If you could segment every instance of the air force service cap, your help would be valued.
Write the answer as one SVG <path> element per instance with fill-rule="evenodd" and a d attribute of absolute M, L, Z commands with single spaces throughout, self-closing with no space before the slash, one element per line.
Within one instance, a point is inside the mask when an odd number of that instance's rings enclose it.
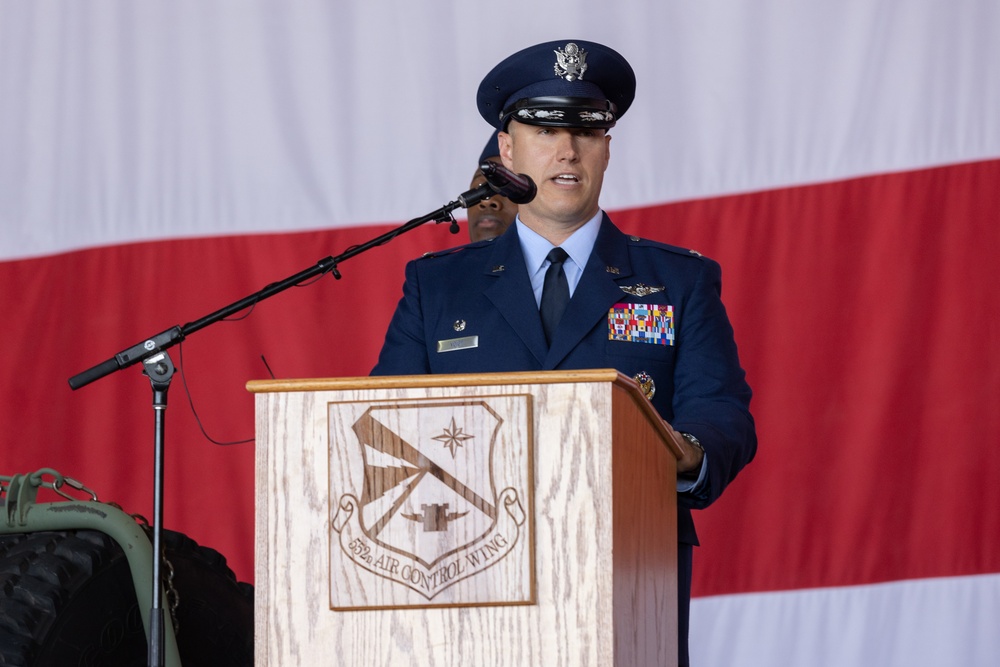
<path fill-rule="evenodd" d="M 500 130 L 505 130 L 510 120 L 540 126 L 611 128 L 630 106 L 634 98 L 636 82 L 634 73 L 628 62 L 615 50 L 600 44 L 583 40 L 565 40 L 544 43 L 521 50 L 502 61 L 481 82 L 477 95 L 478 110 L 486 121 Z"/>

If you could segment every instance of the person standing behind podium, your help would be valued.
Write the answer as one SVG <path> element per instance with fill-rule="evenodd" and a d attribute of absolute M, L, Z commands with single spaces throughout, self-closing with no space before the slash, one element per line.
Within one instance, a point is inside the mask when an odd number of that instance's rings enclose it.
<path fill-rule="evenodd" d="M 471 243 L 499 236 L 504 233 L 513 222 L 517 212 L 517 205 L 502 195 L 496 194 L 467 209 L 468 221 L 468 227 Z M 494 131 L 479 157 L 476 171 L 471 182 L 470 189 L 474 189 L 485 183 L 486 179 L 479 167 L 485 161 L 502 163 L 499 154 L 497 131 Z"/>
<path fill-rule="evenodd" d="M 531 177 L 537 186 L 537 196 L 519 208 L 516 224 L 491 243 L 474 244 L 417 259 L 407 265 L 402 297 L 390 323 L 373 375 L 614 368 L 638 381 L 684 455 L 678 461 L 678 623 L 679 665 L 689 665 L 687 645 L 693 547 L 698 542 L 690 510 L 709 506 L 754 456 L 758 444 L 750 408 L 751 392 L 738 358 L 734 334 L 721 299 L 721 268 L 697 252 L 623 234 L 598 206 L 604 175 L 610 161 L 610 137 L 607 133 L 627 111 L 635 94 L 635 76 L 629 63 L 612 48 L 581 40 L 565 40 L 529 47 L 503 60 L 482 80 L 477 97 L 479 112 L 497 128 L 501 160 L 508 169 Z M 442 345 L 462 336 L 463 347 Z"/>

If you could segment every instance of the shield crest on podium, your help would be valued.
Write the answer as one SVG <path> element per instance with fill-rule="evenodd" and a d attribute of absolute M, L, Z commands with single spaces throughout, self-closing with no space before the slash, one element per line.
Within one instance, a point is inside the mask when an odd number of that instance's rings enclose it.
<path fill-rule="evenodd" d="M 442 560 L 476 544 L 493 530 L 497 523 L 499 502 L 492 474 L 492 458 L 496 435 L 503 420 L 483 401 L 434 404 L 372 406 L 352 425 L 362 450 L 364 474 L 359 504 L 361 530 L 374 544 L 412 559 L 427 568 L 432 568 Z"/>

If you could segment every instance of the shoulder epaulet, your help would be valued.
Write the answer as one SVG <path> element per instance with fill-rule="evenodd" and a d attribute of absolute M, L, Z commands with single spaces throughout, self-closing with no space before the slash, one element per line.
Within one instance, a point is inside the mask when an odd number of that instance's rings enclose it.
<path fill-rule="evenodd" d="M 423 254 L 419 259 L 425 259 L 446 256 L 458 253 L 464 251 L 478 249 L 487 246 L 495 240 L 491 238 L 483 240 L 437 251 L 430 251 Z"/>
<path fill-rule="evenodd" d="M 628 235 L 629 242 L 633 245 L 638 245 L 648 247 L 653 247 L 665 250 L 673 253 L 691 257 L 701 258 L 704 256 L 699 251 L 672 245 L 639 237 L 634 235 Z"/>

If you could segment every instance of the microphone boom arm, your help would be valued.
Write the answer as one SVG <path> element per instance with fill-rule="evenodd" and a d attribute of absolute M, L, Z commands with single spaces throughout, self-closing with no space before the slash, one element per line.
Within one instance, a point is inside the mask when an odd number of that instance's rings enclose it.
<path fill-rule="evenodd" d="M 414 219 L 402 225 L 362 244 L 350 247 L 338 256 L 329 256 L 320 260 L 314 265 L 278 282 L 270 284 L 258 291 L 201 318 L 182 326 L 175 326 L 129 347 L 110 358 L 70 378 L 68 383 L 73 391 L 112 373 L 140 362 L 183 341 L 187 336 L 218 321 L 231 316 L 287 289 L 298 285 L 312 278 L 331 272 L 337 280 L 341 278 L 338 268 L 340 263 L 370 249 L 387 243 L 398 236 L 430 221 L 452 223 L 452 233 L 459 231 L 451 211 L 461 207 L 468 208 L 495 194 L 488 183 L 460 194 L 455 200 L 428 214 Z"/>

